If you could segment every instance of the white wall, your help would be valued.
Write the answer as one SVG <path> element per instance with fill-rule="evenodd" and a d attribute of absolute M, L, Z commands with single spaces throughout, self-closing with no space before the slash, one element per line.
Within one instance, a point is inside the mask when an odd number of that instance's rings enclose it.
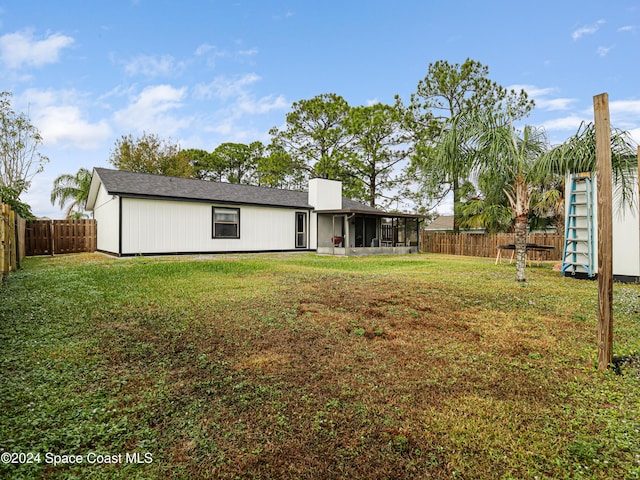
<path fill-rule="evenodd" d="M 212 238 L 212 204 L 176 201 L 123 198 L 122 213 L 122 254 L 213 252 L 286 250 L 295 250 L 295 210 L 291 209 L 250 206 L 228 206 L 232 208 L 240 208 L 240 239 Z M 307 212 L 309 225 L 308 248 L 316 249 L 316 240 L 315 216 Z M 221 207 L 226 205 L 215 205 Z"/>
<path fill-rule="evenodd" d="M 613 233 L 613 276 L 633 276 L 640 277 L 640 221 L 638 217 L 638 182 L 632 178 L 632 183 L 636 189 L 633 207 L 622 204 L 620 197 L 616 193 L 616 186 L 613 187 L 612 225 Z M 593 222 L 594 250 L 594 273 L 598 272 L 598 219 L 597 196 L 597 178 L 594 174 L 592 185 Z M 568 214 L 570 189 L 570 178 L 568 176 L 566 194 L 566 214 Z"/>
<path fill-rule="evenodd" d="M 103 185 L 100 184 L 95 203 L 93 215 L 97 223 L 97 249 L 103 251 L 117 254 L 119 247 L 119 197 L 108 195 Z"/>
<path fill-rule="evenodd" d="M 318 178 L 309 179 L 308 203 L 317 210 L 338 210 L 342 209 L 342 184 L 340 181 Z"/>

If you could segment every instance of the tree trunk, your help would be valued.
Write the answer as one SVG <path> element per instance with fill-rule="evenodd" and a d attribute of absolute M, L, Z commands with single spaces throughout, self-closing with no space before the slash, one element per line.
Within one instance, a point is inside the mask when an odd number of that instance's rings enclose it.
<path fill-rule="evenodd" d="M 526 253 L 527 231 L 527 216 L 520 216 L 516 218 L 515 227 L 515 242 L 516 264 L 516 282 L 522 282 L 526 281 L 525 271 L 526 265 Z"/>
<path fill-rule="evenodd" d="M 453 220 L 453 233 L 459 233 L 459 220 L 458 213 L 456 208 L 460 202 L 460 197 L 459 180 L 457 176 L 453 180 L 452 184 L 453 194 L 453 209 L 454 213 Z"/>

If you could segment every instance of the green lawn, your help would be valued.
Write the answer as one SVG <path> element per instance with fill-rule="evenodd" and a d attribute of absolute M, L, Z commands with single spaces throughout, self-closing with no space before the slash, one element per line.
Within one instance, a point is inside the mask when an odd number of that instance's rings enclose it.
<path fill-rule="evenodd" d="M 620 364 L 620 374 L 596 372 L 597 283 L 563 278 L 548 265 L 528 269 L 528 283 L 516 285 L 514 265 L 494 265 L 492 260 L 430 255 L 358 258 L 319 257 L 312 254 L 114 259 L 97 254 L 28 258 L 23 270 L 11 274 L 0 289 L 0 452 L 24 464 L 0 463 L 0 478 L 144 478 L 383 479 L 387 478 L 544 479 L 576 478 L 637 479 L 640 473 L 640 286 L 615 284 L 615 354 L 635 360 Z"/>

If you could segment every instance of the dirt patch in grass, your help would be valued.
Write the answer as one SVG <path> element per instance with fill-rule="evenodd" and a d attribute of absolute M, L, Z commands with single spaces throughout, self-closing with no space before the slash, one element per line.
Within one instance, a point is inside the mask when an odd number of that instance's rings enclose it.
<path fill-rule="evenodd" d="M 410 282 L 393 278 L 335 275 L 321 280 L 297 277 L 294 289 L 278 284 L 267 299 L 257 298 L 241 306 L 217 305 L 214 313 L 198 312 L 199 324 L 177 334 L 171 331 L 173 312 L 150 309 L 132 314 L 131 322 L 102 323 L 99 330 L 112 332 L 106 336 L 105 352 L 114 371 L 147 372 L 131 376 L 136 388 L 147 392 L 145 419 L 152 414 L 163 420 L 156 424 L 167 463 L 182 465 L 188 474 L 227 477 L 249 473 L 254 477 L 279 478 L 420 478 L 425 470 L 436 476 L 450 476 L 466 469 L 449 458 L 461 447 L 480 459 L 482 452 L 466 430 L 472 423 L 481 441 L 491 448 L 499 448 L 489 431 L 504 429 L 504 408 L 512 408 L 527 421 L 509 422 L 507 433 L 510 439 L 541 424 L 537 416 L 555 407 L 554 391 L 560 389 L 562 378 L 550 376 L 542 385 L 535 365 L 525 367 L 519 362 L 549 343 L 544 337 L 533 338 L 526 332 L 503 333 L 497 342 L 499 323 L 513 321 L 508 311 L 489 321 L 485 313 L 462 308 L 459 297 L 444 294 L 427 282 Z M 483 467 L 495 472 L 500 463 L 490 459 Z M 187 419 L 188 412 L 197 413 L 194 419 Z M 175 439 L 178 430 L 186 437 Z M 185 424 L 194 430 L 185 434 Z M 216 455 L 206 454 L 213 447 Z"/>
<path fill-rule="evenodd" d="M 199 263 L 110 263 L 107 269 L 87 272 L 87 278 L 101 278 L 104 283 L 92 285 L 108 299 L 80 309 L 89 325 L 79 337 L 92 339 L 91 356 L 96 359 L 98 374 L 72 386 L 78 397 L 93 392 L 104 404 L 108 423 L 128 427 L 119 448 L 153 451 L 154 463 L 132 470 L 117 470 L 115 475 L 151 478 L 276 478 L 280 479 L 397 478 L 629 478 L 640 466 L 633 432 L 638 426 L 638 390 L 629 376 L 602 376 L 584 365 L 589 346 L 582 311 L 583 284 L 561 284 L 552 295 L 543 272 L 536 272 L 539 281 L 524 289 L 514 285 L 511 272 L 490 263 L 479 263 L 476 284 L 456 272 L 469 268 L 470 260 L 437 262 L 430 258 L 389 259 L 379 267 L 369 260 L 348 261 L 297 257 L 271 264 L 266 259 L 233 259 L 232 265 L 213 267 Z M 578 310 L 558 305 L 569 297 Z M 64 350 L 56 350 L 55 361 L 65 357 Z M 121 288 L 107 291 L 117 278 Z"/>

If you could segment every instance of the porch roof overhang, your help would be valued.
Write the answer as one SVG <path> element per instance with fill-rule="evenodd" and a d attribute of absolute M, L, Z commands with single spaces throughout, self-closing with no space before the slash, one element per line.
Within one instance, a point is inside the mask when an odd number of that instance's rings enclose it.
<path fill-rule="evenodd" d="M 329 210 L 314 210 L 314 212 L 318 214 L 339 215 L 352 215 L 350 214 L 387 218 L 409 218 L 422 219 L 426 217 L 423 215 L 413 214 L 398 212 L 391 213 L 376 210 L 347 208 L 349 209 Z"/>

